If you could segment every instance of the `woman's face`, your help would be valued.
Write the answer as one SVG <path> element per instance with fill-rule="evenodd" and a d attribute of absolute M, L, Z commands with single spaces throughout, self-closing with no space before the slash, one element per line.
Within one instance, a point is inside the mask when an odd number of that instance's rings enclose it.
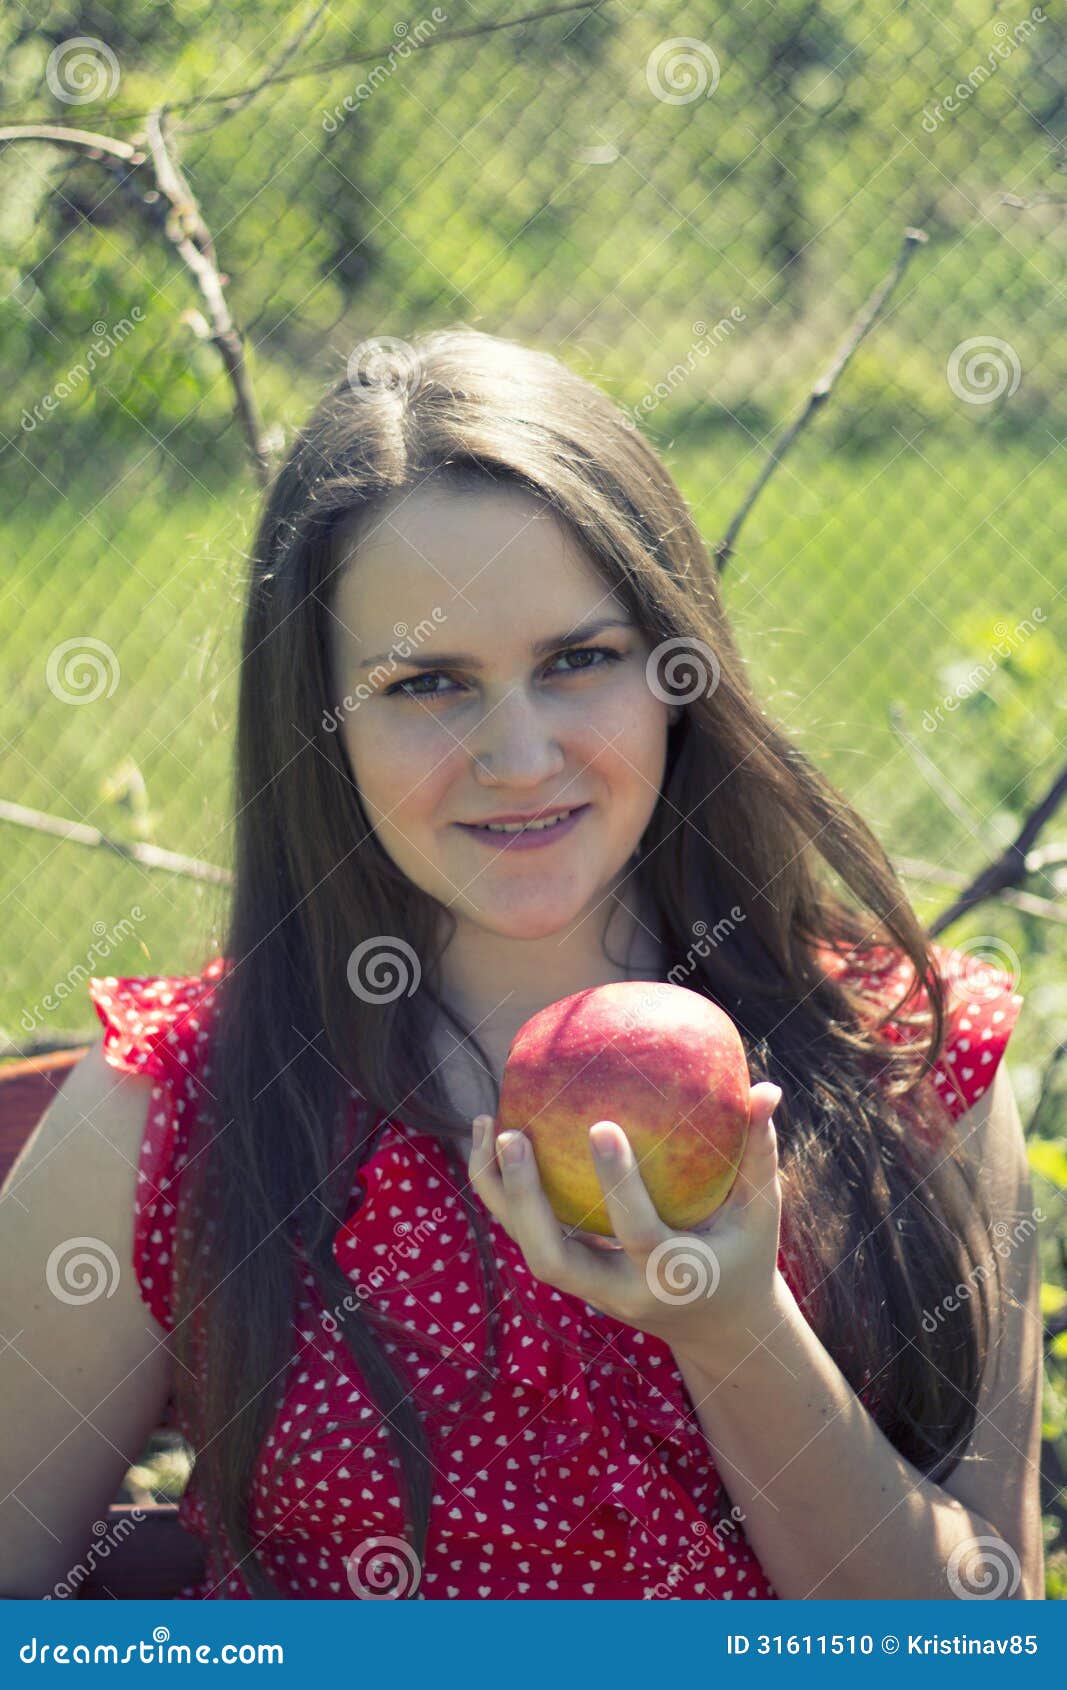
<path fill-rule="evenodd" d="M 564 523 L 531 496 L 514 486 L 469 491 L 428 483 L 378 509 L 339 577 L 331 622 L 331 661 L 341 733 L 366 813 L 384 850 L 411 881 L 463 918 L 502 937 L 533 938 L 555 934 L 600 902 L 637 847 L 660 796 L 671 710 L 648 686 L 645 664 L 651 649 Z M 510 834 L 487 840 L 466 827 L 514 812 L 551 811 L 585 805 L 575 823 L 538 849 L 513 849 Z"/>

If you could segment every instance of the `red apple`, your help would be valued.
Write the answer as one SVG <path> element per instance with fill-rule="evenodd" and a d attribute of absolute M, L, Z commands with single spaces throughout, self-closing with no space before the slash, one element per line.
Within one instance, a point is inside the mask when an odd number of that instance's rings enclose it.
<path fill-rule="evenodd" d="M 564 1224 L 608 1237 L 614 1234 L 588 1139 L 588 1129 L 603 1118 L 617 1122 L 627 1134 L 652 1202 L 666 1224 L 677 1231 L 692 1228 L 712 1213 L 728 1195 L 744 1150 L 749 1122 L 750 1078 L 743 1044 L 735 1024 L 723 1010 L 695 991 L 663 982 L 631 981 L 590 988 L 547 1006 L 523 1024 L 510 1046 L 501 1086 L 496 1131 L 521 1130 L 531 1140 L 543 1187 L 555 1214 Z"/>

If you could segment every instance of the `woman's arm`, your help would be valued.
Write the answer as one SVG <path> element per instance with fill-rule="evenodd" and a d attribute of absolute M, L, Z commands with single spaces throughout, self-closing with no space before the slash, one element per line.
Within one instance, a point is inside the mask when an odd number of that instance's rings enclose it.
<path fill-rule="evenodd" d="M 1044 1577 L 1038 1480 L 1043 1370 L 1036 1227 L 1024 1140 L 1011 1084 L 1002 1062 L 990 1090 L 960 1120 L 957 1129 L 980 1171 L 994 1221 L 1004 1286 L 998 1381 L 993 1382 L 991 1353 L 979 1397 L 977 1425 L 965 1458 L 942 1485 L 933 1483 L 899 1455 L 877 1426 L 807 1322 L 784 1280 L 777 1279 L 778 1325 L 770 1321 L 732 1365 L 673 1350 L 730 1499 L 743 1513 L 743 1528 L 779 1598 L 943 1599 L 968 1595 L 1044 1599 Z"/>

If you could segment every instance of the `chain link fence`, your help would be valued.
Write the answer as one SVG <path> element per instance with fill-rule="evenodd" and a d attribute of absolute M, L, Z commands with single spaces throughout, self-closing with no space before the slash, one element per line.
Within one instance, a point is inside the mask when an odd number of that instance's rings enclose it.
<path fill-rule="evenodd" d="M 404 18 L 373 0 L 347 6 L 41 4 L 4 13 L 0 201 L 4 544 L 0 742 L 6 978 L 0 1000 L 2 1050 L 11 1057 L 96 1035 L 83 983 L 90 974 L 194 972 L 219 949 L 229 859 L 229 777 L 243 565 L 263 479 L 322 392 L 361 342 L 462 322 L 550 349 L 611 392 L 667 459 L 712 547 L 913 236 L 891 293 L 754 507 L 723 571 L 726 602 L 765 700 L 878 830 L 927 920 L 1011 840 L 1064 764 L 1064 440 L 1067 435 L 1067 46 L 1063 22 L 1041 8 L 958 0 L 944 6 L 792 0 L 701 15 L 659 2 L 521 8 L 454 0 Z M 1044 1065 L 1067 1025 L 1064 858 L 1054 820 L 1025 882 L 952 927 L 948 943 L 986 938 L 1017 956 L 1030 1010 L 1013 1045 L 1020 1096 L 1049 1108 Z M 1040 1132 L 1053 1147 L 1065 1128 L 1055 1094 Z"/>

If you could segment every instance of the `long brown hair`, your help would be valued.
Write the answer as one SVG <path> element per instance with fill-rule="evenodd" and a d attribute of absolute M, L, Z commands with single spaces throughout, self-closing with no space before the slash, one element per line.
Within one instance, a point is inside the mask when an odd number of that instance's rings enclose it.
<path fill-rule="evenodd" d="M 267 495 L 252 549 L 243 633 L 236 746 L 234 886 L 199 1147 L 183 1192 L 184 1243 L 176 1273 L 178 1385 L 219 1564 L 225 1543 L 255 1596 L 281 1596 L 259 1556 L 248 1518 L 254 1462 L 281 1400 L 290 1352 L 294 1275 L 307 1268 L 388 1428 L 414 1551 L 423 1559 L 433 1483 L 431 1445 L 407 1376 L 384 1355 L 382 1323 L 335 1263 L 331 1246 L 374 1124 L 393 1115 L 444 1142 L 462 1192 L 467 1183 L 455 1139 L 464 1130 L 425 1054 L 444 1015 L 493 1071 L 481 1045 L 438 995 L 443 908 L 399 872 L 370 829 L 340 736 L 327 725 L 339 693 L 329 662 L 329 600 L 345 560 L 341 536 L 385 498 L 436 476 L 459 488 L 486 476 L 533 492 L 567 523 L 652 644 L 686 642 L 697 665 L 714 653 L 718 683 L 696 691 L 670 732 L 662 796 L 633 862 L 634 883 L 656 913 L 667 960 L 736 1020 L 753 1074 L 784 1089 L 776 1115 L 785 1199 L 783 1246 L 800 1271 L 806 1317 L 901 1454 L 934 1478 L 952 1472 L 971 1436 L 991 1331 L 985 1281 L 952 1323 L 921 1318 L 970 1271 L 989 1235 L 982 1197 L 952 1136 L 928 1071 L 944 1045 L 945 996 L 935 957 L 884 851 L 860 816 L 774 722 L 753 692 L 723 609 L 716 571 L 682 496 L 654 451 L 609 398 L 550 354 L 476 331 L 455 328 L 353 359 L 299 434 Z M 887 1040 L 869 998 L 829 978 L 814 953 L 820 943 L 909 962 L 907 987 L 889 1014 L 928 1037 Z M 400 935 L 421 962 L 419 989 L 372 1004 L 349 988 L 345 968 L 356 944 Z M 349 1083 L 366 1099 L 368 1134 L 350 1143 L 343 1104 Z M 485 1211 L 464 1197 L 488 1283 L 494 1280 Z M 729 907 L 735 919 L 720 943 L 693 944 Z"/>

